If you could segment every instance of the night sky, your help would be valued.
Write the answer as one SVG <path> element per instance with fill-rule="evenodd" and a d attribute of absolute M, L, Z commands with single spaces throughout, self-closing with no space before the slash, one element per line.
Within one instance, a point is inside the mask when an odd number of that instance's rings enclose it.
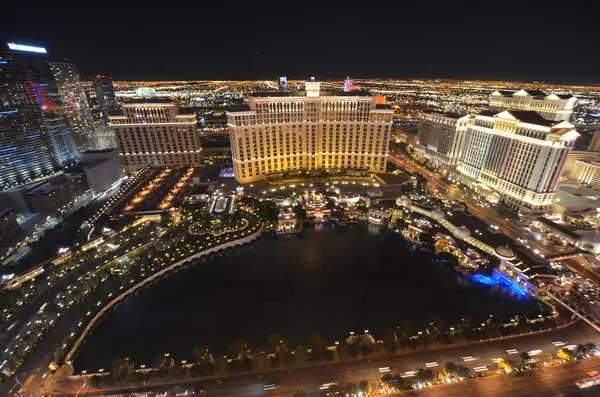
<path fill-rule="evenodd" d="M 273 79 L 281 75 L 293 79 L 304 79 L 314 75 L 319 79 L 341 79 L 348 75 L 359 78 L 446 78 L 533 81 L 545 81 L 561 83 L 600 83 L 599 19 L 600 7 L 598 2 L 567 1 L 558 3 L 521 1 L 517 2 L 482 1 L 468 5 L 463 2 L 398 1 L 392 2 L 355 0 L 330 7 L 295 1 L 282 1 L 272 5 L 267 2 L 216 2 L 198 1 L 193 8 L 179 3 L 160 2 L 160 12 L 152 2 L 139 3 L 138 7 L 82 2 L 79 7 L 58 10 L 58 2 L 49 2 L 52 7 L 36 8 L 26 1 L 27 9 L 14 9 L 3 6 L 0 27 L 0 36 L 3 40 L 44 46 L 57 59 L 65 57 L 78 65 L 84 80 L 97 73 L 111 76 L 116 80 L 248 79 Z"/>

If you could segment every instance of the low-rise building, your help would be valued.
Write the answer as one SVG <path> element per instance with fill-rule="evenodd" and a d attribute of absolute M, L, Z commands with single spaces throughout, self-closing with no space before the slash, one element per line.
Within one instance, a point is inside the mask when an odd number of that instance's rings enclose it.
<path fill-rule="evenodd" d="M 403 143 L 409 146 L 414 147 L 416 143 L 418 134 L 418 129 L 410 129 L 396 128 L 392 128 L 392 134 L 394 137 L 394 143 Z"/>
<path fill-rule="evenodd" d="M 0 209 L 0 243 L 9 240 L 17 235 L 22 231 L 14 215 L 12 208 L 6 208 L 4 209 Z"/>
<path fill-rule="evenodd" d="M 582 236 L 567 226 L 562 224 L 557 223 L 545 217 L 538 217 L 532 224 L 533 227 L 543 232 L 546 232 L 557 238 L 566 242 L 566 243 L 578 246 L 581 246 L 583 241 Z"/>
<path fill-rule="evenodd" d="M 66 211 L 75 204 L 78 198 L 88 192 L 89 188 L 85 180 L 83 173 L 67 174 L 63 174 L 53 178 L 49 181 L 35 188 L 27 193 L 26 196 L 35 212 L 54 213 L 60 213 Z"/>
<path fill-rule="evenodd" d="M 293 209 L 288 207 L 284 209 L 280 209 L 278 220 L 278 231 L 293 230 L 297 228 L 297 220 Z"/>
<path fill-rule="evenodd" d="M 381 224 L 391 216 L 392 209 L 383 207 L 375 205 L 369 208 L 368 213 L 368 219 L 369 223 L 377 225 Z"/>
<path fill-rule="evenodd" d="M 88 186 L 95 193 L 101 192 L 125 176 L 118 149 L 106 149 L 100 150 L 87 151 L 80 154 L 80 160 L 83 166 Z"/>
<path fill-rule="evenodd" d="M 558 214 L 562 217 L 598 215 L 600 212 L 600 191 L 594 190 L 589 188 L 581 187 L 577 185 L 566 184 L 560 185 L 552 200 L 552 213 Z"/>

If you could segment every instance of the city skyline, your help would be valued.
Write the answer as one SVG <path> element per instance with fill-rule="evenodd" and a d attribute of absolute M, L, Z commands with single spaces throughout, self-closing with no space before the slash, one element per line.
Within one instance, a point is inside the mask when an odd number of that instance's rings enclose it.
<path fill-rule="evenodd" d="M 116 29 L 104 28 L 107 18 L 92 29 L 87 19 L 78 17 L 77 11 L 50 9 L 43 17 L 33 17 L 35 23 L 22 24 L 16 19 L 5 21 L 3 38 L 8 41 L 44 46 L 54 58 L 66 57 L 78 65 L 84 79 L 101 73 L 117 80 L 273 79 L 277 76 L 296 78 L 315 76 L 322 80 L 350 75 L 361 78 L 429 78 L 540 81 L 575 84 L 600 82 L 600 73 L 597 69 L 598 55 L 591 53 L 588 39 L 593 33 L 592 16 L 597 5 L 573 6 L 577 13 L 565 21 L 557 18 L 557 10 L 530 4 L 502 4 L 490 11 L 479 6 L 429 6 L 413 4 L 362 10 L 358 13 L 337 7 L 320 6 L 316 9 L 299 10 L 284 6 L 277 9 L 263 9 L 245 3 L 232 9 L 211 4 L 210 15 L 182 24 L 181 17 L 168 10 L 156 12 L 119 7 Z M 278 31 L 285 21 L 298 25 L 296 29 Z M 71 34 L 80 30 L 87 34 Z"/>
<path fill-rule="evenodd" d="M 201 395 L 303 397 L 401 395 L 539 397 L 600 392 L 600 71 L 592 43 L 600 6 L 575 1 L 562 6 L 538 2 L 467 3 L 381 2 L 371 4 L 223 3 L 138 5 L 101 3 L 91 7 L 62 7 L 58 4 L 4 6 L 0 39 L 0 395 L 12 397 L 102 395 L 149 397 L 188 397 Z"/>

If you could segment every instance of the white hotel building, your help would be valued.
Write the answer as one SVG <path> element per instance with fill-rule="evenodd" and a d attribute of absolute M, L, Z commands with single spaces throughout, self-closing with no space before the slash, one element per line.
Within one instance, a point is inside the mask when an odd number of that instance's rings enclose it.
<path fill-rule="evenodd" d="M 499 200 L 511 209 L 523 212 L 539 212 L 550 208 L 552 196 L 556 190 L 562 170 L 579 134 L 568 121 L 554 121 L 545 119 L 535 112 L 511 110 L 502 112 L 484 111 L 475 116 L 474 123 L 467 128 L 466 139 L 461 159 L 456 170 L 456 177 L 480 194 L 497 195 Z"/>
<path fill-rule="evenodd" d="M 392 124 L 393 109 L 386 105 L 377 104 L 377 98 L 358 91 L 342 92 L 321 92 L 319 82 L 309 81 L 306 85 L 306 91 L 263 93 L 255 93 L 244 99 L 245 106 L 227 111 L 234 171 L 237 182 L 247 183 L 263 179 L 266 175 L 287 171 L 329 169 L 350 169 L 385 172 Z"/>
<path fill-rule="evenodd" d="M 515 92 L 509 91 L 496 91 L 491 94 L 491 98 L 489 106 L 489 110 L 493 111 L 514 110 L 520 110 L 535 111 L 547 120 L 560 121 L 569 120 L 571 116 L 578 99 L 572 95 L 548 94 L 538 90 L 526 90 L 522 89 Z"/>
<path fill-rule="evenodd" d="M 466 132 L 467 128 L 473 117 L 451 113 L 444 113 L 427 110 L 421 113 L 417 141 L 415 145 L 415 151 L 422 154 L 433 166 L 448 169 L 452 169 L 456 167 L 461 156 L 466 137 Z"/>
<path fill-rule="evenodd" d="M 201 147 L 197 127 L 196 113 L 182 113 L 177 102 L 145 102 L 127 103 L 122 105 L 121 114 L 109 116 L 110 127 L 114 132 L 122 161 L 127 172 L 132 172 L 147 166 L 154 166 L 175 167 L 192 165 L 196 166 L 201 164 Z"/>

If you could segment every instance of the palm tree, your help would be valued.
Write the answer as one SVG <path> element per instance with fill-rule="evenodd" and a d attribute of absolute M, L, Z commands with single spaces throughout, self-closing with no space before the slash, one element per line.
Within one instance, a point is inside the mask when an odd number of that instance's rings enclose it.
<path fill-rule="evenodd" d="M 454 373 L 455 372 L 457 367 L 455 363 L 451 361 L 447 361 L 445 365 L 445 369 L 450 373 Z"/>
<path fill-rule="evenodd" d="M 588 351 L 587 347 L 582 344 L 578 344 L 576 350 L 573 355 L 573 358 L 577 358 L 580 353 L 583 357 L 584 356 L 586 355 Z"/>
<path fill-rule="evenodd" d="M 515 367 L 512 361 L 505 357 L 498 359 L 497 363 L 498 367 L 498 371 L 499 370 L 506 373 L 511 372 L 515 370 Z"/>
<path fill-rule="evenodd" d="M 202 365 L 208 362 L 212 362 L 213 357 L 212 356 L 211 351 L 209 347 L 205 345 L 200 345 L 193 348 L 193 355 L 195 359 L 197 364 Z"/>
<path fill-rule="evenodd" d="M 433 370 L 429 368 L 417 368 L 417 373 L 414 378 L 415 383 L 430 384 L 433 382 L 434 374 Z"/>
<path fill-rule="evenodd" d="M 521 362 L 519 368 L 520 369 L 522 369 L 524 365 L 527 361 L 531 359 L 529 353 L 525 352 L 521 352 L 520 354 Z"/>
<path fill-rule="evenodd" d="M 572 355 L 570 351 L 566 349 L 562 348 L 560 349 L 559 349 L 557 353 L 556 358 L 561 360 L 568 361 L 572 360 Z"/>
<path fill-rule="evenodd" d="M 404 389 L 404 381 L 399 374 L 394 375 L 387 373 L 381 377 L 381 383 L 391 391 L 399 391 L 403 389 Z"/>

